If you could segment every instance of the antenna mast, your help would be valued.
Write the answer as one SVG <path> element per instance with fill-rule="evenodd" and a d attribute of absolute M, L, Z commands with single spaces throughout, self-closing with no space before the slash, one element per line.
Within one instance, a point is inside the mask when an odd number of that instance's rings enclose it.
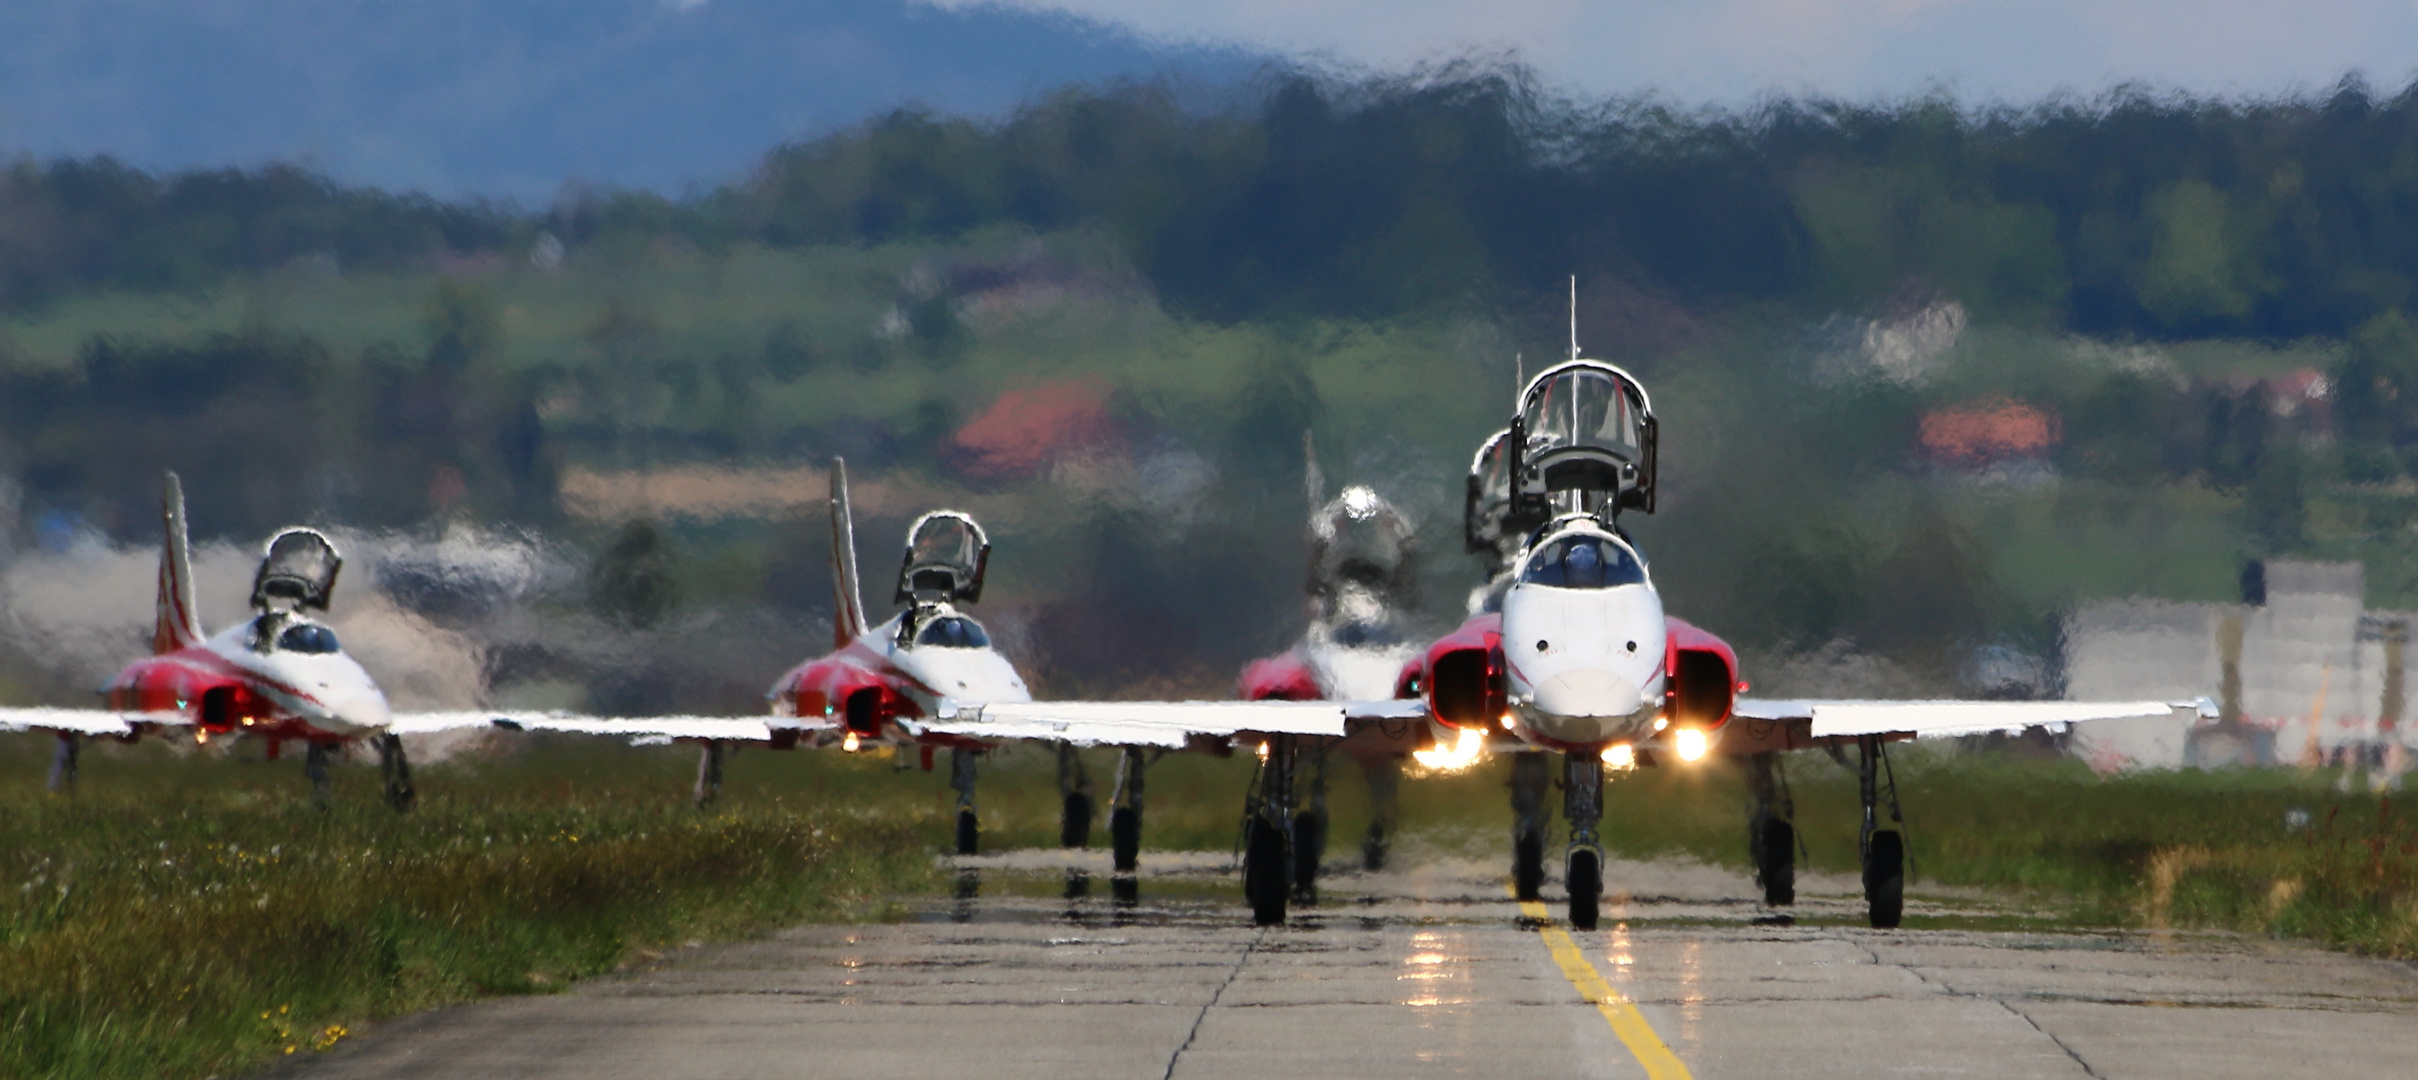
<path fill-rule="evenodd" d="M 1569 277 L 1569 313 L 1570 335 L 1569 358 L 1574 361 L 1580 358 L 1576 316 L 1576 301 L 1575 274 Z"/>

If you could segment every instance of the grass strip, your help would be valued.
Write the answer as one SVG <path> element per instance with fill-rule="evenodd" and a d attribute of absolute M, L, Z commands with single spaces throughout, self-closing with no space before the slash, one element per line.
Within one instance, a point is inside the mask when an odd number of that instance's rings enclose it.
<path fill-rule="evenodd" d="M 88 753 L 83 791 L 70 800 L 40 795 L 41 743 L 0 740 L 0 1076 L 42 1078 L 209 1076 L 332 1045 L 362 1021 L 497 994 L 545 992 L 689 940 L 729 938 L 802 922 L 896 917 L 903 898 L 937 892 L 954 814 L 945 778 L 869 754 L 745 752 L 732 756 L 723 802 L 704 814 L 686 805 L 694 753 L 538 738 L 422 770 L 420 809 L 400 818 L 376 803 L 372 769 L 340 768 L 334 809 L 308 808 L 297 764 L 113 746 Z M 2208 928 L 2290 937 L 2383 956 L 2418 957 L 2418 831 L 2390 797 L 2337 790 L 2337 773 L 2282 770 L 2096 776 L 2071 760 L 1901 749 L 1895 753 L 1917 885 L 1986 887 L 2078 926 Z M 1745 784 L 1735 767 L 1718 759 L 1619 775 L 1606 789 L 1606 845 L 1629 857 L 1680 857 L 1743 868 Z M 1508 761 L 1499 757 L 1463 774 L 1412 779 L 1403 789 L 1403 860 L 1440 852 L 1509 860 Z M 1152 768 L 1145 843 L 1153 849 L 1226 849 L 1234 843 L 1251 759 L 1173 755 Z M 986 851 L 1056 844 L 1055 758 L 1030 747 L 986 758 L 980 792 Z M 1787 764 L 1810 866 L 1854 871 L 1857 817 L 1853 776 L 1816 753 L 1798 753 Z M 1330 763 L 1330 861 L 1352 859 L 1368 813 L 1356 766 Z M 1114 752 L 1095 752 L 1093 775 L 1104 780 Z"/>
<path fill-rule="evenodd" d="M 701 814 L 671 792 L 604 777 L 576 785 L 514 785 L 451 770 L 428 770 L 418 811 L 399 817 L 367 796 L 372 785 L 354 776 L 332 811 L 311 810 L 294 787 L 213 761 L 134 762 L 161 783 L 143 792 L 122 773 L 108 790 L 51 800 L 20 787 L 0 793 L 0 886 L 0 938 L 0 1075 L 33 1078 L 191 1077 L 240 1071 L 274 1057 L 334 1046 L 360 1021 L 498 994 L 541 992 L 606 971 L 671 943 L 732 936 L 802 921 L 880 917 L 936 873 L 912 821 L 760 799 Z"/>

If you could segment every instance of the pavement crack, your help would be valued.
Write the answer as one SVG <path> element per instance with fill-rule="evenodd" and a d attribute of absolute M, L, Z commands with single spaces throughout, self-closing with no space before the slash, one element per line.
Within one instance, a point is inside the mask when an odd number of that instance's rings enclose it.
<path fill-rule="evenodd" d="M 1184 1041 L 1171 1056 L 1161 1080 L 1171 1080 L 1181 1057 L 1194 1043 L 1209 1011 L 1217 1005 L 1226 989 L 1234 983 L 1253 953 L 1267 937 L 1268 930 L 1264 928 L 1256 933 L 1248 943 L 1226 978 L 1199 1011 Z"/>
<path fill-rule="evenodd" d="M 2077 1051 L 2040 1025 L 2036 1020 L 2006 1001 L 1995 998 L 1989 998 L 1994 1002 L 2032 1027 L 2075 1062 L 2092 1080 L 2107 1080 L 2104 1076 L 2096 1071 Z"/>

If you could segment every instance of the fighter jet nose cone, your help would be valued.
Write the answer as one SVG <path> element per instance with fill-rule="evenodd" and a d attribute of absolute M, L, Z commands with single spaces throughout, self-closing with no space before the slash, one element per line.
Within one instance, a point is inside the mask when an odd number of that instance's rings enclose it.
<path fill-rule="evenodd" d="M 389 705 L 382 695 L 372 693 L 336 702 L 332 711 L 342 723 L 356 729 L 381 728 L 388 725 L 392 718 Z"/>
<path fill-rule="evenodd" d="M 1577 668 L 1554 675 L 1535 689 L 1535 704 L 1541 709 L 1563 716 L 1624 716 L 1637 710 L 1640 699 L 1638 688 L 1627 680 L 1599 668 Z"/>
<path fill-rule="evenodd" d="M 1637 686 L 1616 674 L 1597 668 L 1577 668 L 1554 675 L 1535 688 L 1532 704 L 1535 711 L 1548 718 L 1541 726 L 1550 737 L 1575 742 L 1588 742 L 1619 737 L 1632 718 L 1641 712 L 1645 703 Z"/>

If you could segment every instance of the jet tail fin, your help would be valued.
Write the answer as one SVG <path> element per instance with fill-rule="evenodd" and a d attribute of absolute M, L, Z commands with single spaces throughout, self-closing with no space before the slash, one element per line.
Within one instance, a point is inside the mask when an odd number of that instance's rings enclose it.
<path fill-rule="evenodd" d="M 832 533 L 831 537 L 835 601 L 834 619 L 835 647 L 844 646 L 864 635 L 868 628 L 863 604 L 853 540 L 853 523 L 848 494 L 844 459 L 834 457 L 831 470 L 831 492 L 829 501 Z"/>
<path fill-rule="evenodd" d="M 181 482 L 173 471 L 165 476 L 162 509 L 164 538 L 158 577 L 158 594 L 153 646 L 155 655 L 169 653 L 200 644 L 204 639 L 196 612 L 189 558 L 188 534 Z"/>

